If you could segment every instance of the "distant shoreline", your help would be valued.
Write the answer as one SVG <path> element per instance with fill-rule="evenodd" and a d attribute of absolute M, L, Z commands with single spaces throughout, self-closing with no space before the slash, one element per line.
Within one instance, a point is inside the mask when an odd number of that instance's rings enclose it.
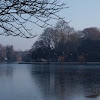
<path fill-rule="evenodd" d="M 60 64 L 73 65 L 100 65 L 100 62 L 20 62 L 17 64 Z"/>

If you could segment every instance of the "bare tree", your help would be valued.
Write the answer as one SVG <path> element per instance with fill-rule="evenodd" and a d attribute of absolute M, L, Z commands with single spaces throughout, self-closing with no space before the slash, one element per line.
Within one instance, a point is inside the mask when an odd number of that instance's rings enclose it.
<path fill-rule="evenodd" d="M 65 4 L 60 2 L 57 0 L 0 0 L 0 31 L 1 29 L 0 35 L 4 35 L 8 36 L 10 35 L 15 36 L 19 36 L 25 38 L 32 38 L 36 36 L 30 32 L 32 30 L 27 29 L 27 23 L 33 23 L 43 28 L 49 25 L 49 26 L 53 26 L 47 22 L 52 19 L 54 19 L 58 20 L 59 19 L 63 19 L 61 18 L 57 15 L 57 11 L 58 12 L 63 9 L 65 8 Z"/>
<path fill-rule="evenodd" d="M 58 41 L 57 35 L 58 37 L 58 32 L 54 29 L 50 27 L 49 27 L 47 28 L 46 28 L 39 38 L 33 45 L 32 49 L 36 48 L 34 49 L 39 48 L 47 47 L 46 48 L 48 47 L 51 48 L 55 48 L 56 41 Z"/>

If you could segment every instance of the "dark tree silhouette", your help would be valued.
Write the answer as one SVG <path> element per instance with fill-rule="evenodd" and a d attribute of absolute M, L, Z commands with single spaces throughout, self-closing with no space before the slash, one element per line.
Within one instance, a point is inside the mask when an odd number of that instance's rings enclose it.
<path fill-rule="evenodd" d="M 86 28 L 82 31 L 85 38 L 88 39 L 96 40 L 100 40 L 100 29 L 95 27 L 88 27 L 90 28 Z"/>
<path fill-rule="evenodd" d="M 65 8 L 65 4 L 60 2 L 57 0 L 0 0 L 0 26 L 1 30 L 0 35 L 4 35 L 8 36 L 10 35 L 15 36 L 19 36 L 25 38 L 32 38 L 36 36 L 29 31 L 32 31 L 26 28 L 27 23 L 33 23 L 43 28 L 49 25 L 49 26 L 53 26 L 47 22 L 52 19 L 54 19 L 58 20 L 59 19 L 63 19 L 61 18 L 56 13 Z"/>

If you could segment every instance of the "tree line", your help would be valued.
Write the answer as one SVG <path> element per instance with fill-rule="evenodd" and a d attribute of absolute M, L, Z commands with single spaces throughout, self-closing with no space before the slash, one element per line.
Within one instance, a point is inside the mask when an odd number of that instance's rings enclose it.
<path fill-rule="evenodd" d="M 9 62 L 16 61 L 17 57 L 17 55 L 14 50 L 13 47 L 14 46 L 8 45 L 9 46 L 4 46 L 0 44 L 0 62 L 7 61 Z"/>
<path fill-rule="evenodd" d="M 53 28 L 49 27 L 45 29 L 43 33 L 42 33 L 38 39 L 33 45 L 31 50 L 30 51 L 30 56 L 33 60 L 34 61 L 41 61 L 46 62 L 44 61 L 51 62 L 87 62 L 100 61 L 100 29 L 95 27 L 85 28 L 85 29 L 81 31 L 77 31 L 73 28 L 69 26 L 69 24 L 63 21 L 58 21 L 57 25 L 56 23 L 56 28 Z"/>
<path fill-rule="evenodd" d="M 45 29 L 44 30 L 43 32 L 35 42 L 30 50 L 24 51 L 15 51 L 13 47 L 14 46 L 8 45 L 9 46 L 4 46 L 0 44 L 0 62 L 6 61 L 7 62 L 14 62 L 18 61 L 29 62 L 94 62 L 99 62 L 100 60 L 100 29 L 96 27 L 92 27 L 83 29 L 82 31 L 76 30 L 72 27 L 69 26 L 69 23 L 65 23 L 67 22 L 60 20 L 62 21 L 58 21 L 55 27 L 49 27 Z"/>
<path fill-rule="evenodd" d="M 23 62 L 21 61 L 25 62 L 29 62 L 32 61 L 32 57 L 29 55 L 29 51 L 28 50 L 26 51 L 20 51 L 22 50 L 18 51 L 14 50 L 14 47 L 12 45 L 8 45 L 4 46 L 5 45 L 0 44 L 0 63 L 6 63 L 19 62 Z"/>

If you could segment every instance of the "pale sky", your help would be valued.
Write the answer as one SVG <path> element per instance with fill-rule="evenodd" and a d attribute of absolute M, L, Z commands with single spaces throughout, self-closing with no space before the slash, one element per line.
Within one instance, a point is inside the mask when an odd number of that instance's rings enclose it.
<path fill-rule="evenodd" d="M 83 30 L 84 28 L 91 27 L 99 27 L 100 29 L 100 11 L 99 13 L 100 7 L 100 0 L 61 0 L 61 2 L 63 2 L 68 3 L 66 4 L 70 7 L 67 9 L 62 10 L 64 11 L 59 12 L 59 14 L 61 17 L 65 17 L 66 22 L 67 21 L 71 21 L 70 24 L 70 26 L 74 27 L 77 30 Z M 15 50 L 26 50 L 31 48 L 33 44 L 36 39 L 37 38 L 29 39 L 24 39 L 20 37 L 4 36 L 0 36 L 0 43 L 4 45 L 13 45 Z M 33 25 L 29 25 L 31 26 L 33 30 L 32 33 L 36 33 L 37 35 L 42 33 L 43 31 L 44 30 L 40 28 L 35 25 L 31 24 Z M 56 21 L 52 21 L 51 19 L 50 23 L 55 24 L 56 24 Z"/>

